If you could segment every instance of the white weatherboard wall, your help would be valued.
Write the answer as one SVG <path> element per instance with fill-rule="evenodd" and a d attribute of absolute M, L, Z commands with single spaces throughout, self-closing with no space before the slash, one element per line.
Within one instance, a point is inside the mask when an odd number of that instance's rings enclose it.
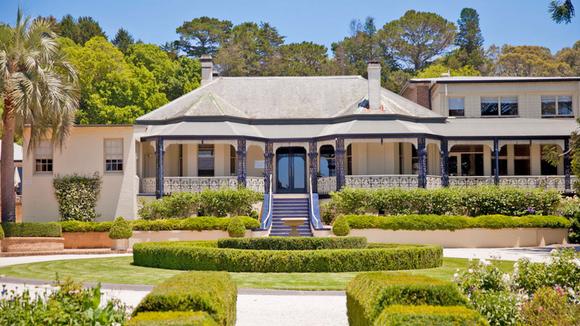
<path fill-rule="evenodd" d="M 34 152 L 32 148 L 29 154 L 24 156 L 23 161 L 24 176 L 23 181 L 23 222 L 54 221 L 59 220 L 58 206 L 52 184 L 54 177 L 74 174 L 91 175 L 97 172 L 102 178 L 102 185 L 99 199 L 97 205 L 98 221 L 111 220 L 118 216 L 122 216 L 128 219 L 134 219 L 137 215 L 137 206 L 136 195 L 138 188 L 138 179 L 136 175 L 135 152 L 135 144 L 132 126 L 122 126 L 88 127 L 73 127 L 69 136 L 61 150 L 57 147 L 53 151 L 53 173 L 41 174 L 34 172 Z M 104 172 L 104 139 L 123 139 L 123 148 L 124 172 Z M 25 153 L 27 153 L 30 131 L 25 129 Z"/>

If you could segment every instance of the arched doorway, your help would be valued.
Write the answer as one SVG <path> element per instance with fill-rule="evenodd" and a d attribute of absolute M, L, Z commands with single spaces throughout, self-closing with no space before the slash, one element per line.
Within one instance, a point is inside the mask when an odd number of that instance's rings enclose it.
<path fill-rule="evenodd" d="M 281 193 L 306 193 L 306 150 L 301 147 L 281 147 L 276 152 L 276 192 Z"/>

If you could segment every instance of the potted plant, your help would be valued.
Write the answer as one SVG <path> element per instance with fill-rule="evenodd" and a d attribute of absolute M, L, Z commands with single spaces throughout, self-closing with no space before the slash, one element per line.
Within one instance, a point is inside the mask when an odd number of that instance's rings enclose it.
<path fill-rule="evenodd" d="M 110 229 L 109 234 L 109 238 L 113 239 L 113 244 L 112 249 L 119 251 L 126 251 L 129 246 L 129 238 L 133 235 L 131 226 L 128 221 L 127 221 L 122 217 L 117 217 L 113 223 Z"/>

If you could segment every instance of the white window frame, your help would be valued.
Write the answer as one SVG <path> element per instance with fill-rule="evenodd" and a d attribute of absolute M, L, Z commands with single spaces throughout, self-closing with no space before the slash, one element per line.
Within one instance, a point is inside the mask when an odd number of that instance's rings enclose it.
<path fill-rule="evenodd" d="M 54 159 L 53 154 L 54 156 L 53 146 L 50 140 L 40 140 L 36 146 L 34 150 L 34 174 L 53 174 L 54 170 Z M 40 162 L 40 166 L 45 165 L 51 167 L 49 171 L 38 170 L 38 160 L 46 160 L 46 162 Z"/>
<path fill-rule="evenodd" d="M 453 117 L 465 117 L 465 97 L 448 97 L 447 104 L 448 112 L 448 116 Z M 459 111 L 457 110 L 451 110 L 451 108 L 450 102 L 454 99 L 461 99 L 463 102 L 463 106 L 462 110 L 463 114 L 461 115 L 451 115 L 451 111 Z"/>
<path fill-rule="evenodd" d="M 520 110 L 519 103 L 519 96 L 515 95 L 505 95 L 503 96 L 481 96 L 480 99 L 480 116 L 484 118 L 489 117 L 519 117 Z M 493 98 L 497 99 L 498 111 L 497 115 L 483 115 L 481 111 L 481 104 L 484 98 L 488 99 Z M 514 98 L 516 99 L 517 109 L 517 114 L 511 115 L 503 115 L 501 106 L 502 102 L 502 98 Z"/>
<path fill-rule="evenodd" d="M 573 96 L 571 95 L 544 95 L 540 96 L 540 106 L 541 116 L 542 118 L 561 117 L 573 117 L 575 116 L 574 111 L 574 107 Z M 561 114 L 559 112 L 559 98 L 561 98 L 562 97 L 566 97 L 570 98 L 572 107 L 571 114 L 567 115 Z M 546 97 L 554 98 L 555 104 L 555 114 L 545 114 L 542 112 L 542 108 L 543 98 L 548 98 Z"/>
<path fill-rule="evenodd" d="M 125 165 L 124 158 L 124 145 L 123 138 L 105 138 L 103 141 L 103 153 L 104 173 L 123 173 Z M 108 149 L 112 147 L 107 147 L 108 142 L 120 142 L 120 153 L 108 153 Z M 116 160 L 118 162 L 111 162 L 111 166 L 116 166 L 121 165 L 121 169 L 117 169 L 109 170 L 107 168 L 109 159 L 111 161 Z"/>

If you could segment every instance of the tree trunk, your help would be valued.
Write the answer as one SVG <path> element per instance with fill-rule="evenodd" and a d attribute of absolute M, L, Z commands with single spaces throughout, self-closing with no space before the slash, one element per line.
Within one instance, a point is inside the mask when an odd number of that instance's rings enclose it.
<path fill-rule="evenodd" d="M 13 112 L 13 108 L 8 98 L 5 97 L 4 102 L 4 111 L 2 116 L 3 124 L 3 131 L 1 143 L 0 164 L 0 192 L 1 218 L 2 222 L 15 222 L 15 200 L 14 175 L 15 171 L 14 158 L 14 148 L 15 122 L 15 118 Z"/>

